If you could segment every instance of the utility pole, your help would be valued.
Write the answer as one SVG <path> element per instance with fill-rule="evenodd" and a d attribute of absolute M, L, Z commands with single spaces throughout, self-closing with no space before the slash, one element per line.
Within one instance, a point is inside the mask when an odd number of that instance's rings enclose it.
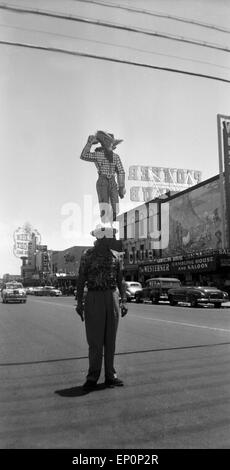
<path fill-rule="evenodd" d="M 221 210 L 222 232 L 222 248 L 230 248 L 230 116 L 218 114 L 217 116 L 218 138 L 219 165 L 219 171 L 220 175 L 219 178 L 220 188 Z M 226 229 L 226 221 L 227 223 L 227 232 Z"/>

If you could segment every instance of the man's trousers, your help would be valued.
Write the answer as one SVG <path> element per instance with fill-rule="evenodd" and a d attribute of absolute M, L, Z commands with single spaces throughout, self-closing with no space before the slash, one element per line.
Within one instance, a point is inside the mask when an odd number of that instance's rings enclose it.
<path fill-rule="evenodd" d="M 89 348 L 89 368 L 87 376 L 87 380 L 96 381 L 98 380 L 101 372 L 103 356 L 103 348 L 104 350 L 104 359 L 105 379 L 111 379 L 115 377 L 114 360 L 116 338 L 119 316 L 119 295 L 117 290 L 108 290 L 104 291 L 88 291 L 85 302 L 85 319 L 86 335 Z"/>
<path fill-rule="evenodd" d="M 104 204 L 110 204 L 112 209 L 112 220 L 116 222 L 116 216 L 119 211 L 119 200 L 117 184 L 114 176 L 108 178 L 104 175 L 100 175 L 97 181 L 96 186 L 98 197 L 100 209 L 100 213 L 102 222 L 107 222 L 108 216 L 110 216 L 108 209 Z"/>

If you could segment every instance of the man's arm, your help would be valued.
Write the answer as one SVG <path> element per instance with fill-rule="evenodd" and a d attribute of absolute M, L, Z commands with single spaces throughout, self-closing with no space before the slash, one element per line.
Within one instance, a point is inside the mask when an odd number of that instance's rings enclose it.
<path fill-rule="evenodd" d="M 116 153 L 116 169 L 117 177 L 118 181 L 119 193 L 120 198 L 123 198 L 126 193 L 125 184 L 125 172 L 121 161 L 119 156 Z"/>
<path fill-rule="evenodd" d="M 127 298 L 126 297 L 126 293 L 125 282 L 124 282 L 121 270 L 120 268 L 118 276 L 119 281 L 118 282 L 118 286 L 121 298 L 121 317 L 124 317 L 128 312 L 128 308 L 126 302 Z"/>
<path fill-rule="evenodd" d="M 123 279 L 123 276 L 121 268 L 119 259 L 117 259 L 117 284 L 119 291 L 121 299 L 122 304 L 125 304 L 127 299 L 126 298 L 126 292 L 125 283 Z"/>
<path fill-rule="evenodd" d="M 85 252 L 81 257 L 80 265 L 79 269 L 77 287 L 77 293 L 76 297 L 78 304 L 82 304 L 83 301 L 84 287 L 87 280 L 86 271 L 86 257 Z"/>
<path fill-rule="evenodd" d="M 76 310 L 77 312 L 81 317 L 82 321 L 84 320 L 83 305 L 84 286 L 87 279 L 86 274 L 86 264 L 85 255 L 82 255 L 80 263 L 78 278 L 77 287 L 77 292 L 76 296 L 77 304 Z"/>
<path fill-rule="evenodd" d="M 95 162 L 96 154 L 95 152 L 90 152 L 91 146 L 98 143 L 97 139 L 92 135 L 90 135 L 86 144 L 82 151 L 80 158 L 81 159 L 85 161 L 90 161 Z"/>

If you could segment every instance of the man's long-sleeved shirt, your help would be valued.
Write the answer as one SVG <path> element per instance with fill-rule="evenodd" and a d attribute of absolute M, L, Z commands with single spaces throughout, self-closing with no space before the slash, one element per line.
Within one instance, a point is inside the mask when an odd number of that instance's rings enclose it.
<path fill-rule="evenodd" d="M 89 152 L 92 145 L 91 143 L 87 143 L 82 152 L 80 158 L 85 161 L 89 161 L 94 163 L 98 171 L 98 175 L 104 175 L 107 177 L 115 176 L 115 172 L 118 176 L 125 175 L 125 173 L 123 166 L 119 156 L 115 153 L 113 153 L 113 161 L 109 162 L 104 153 L 103 149 L 95 152 Z"/>
<path fill-rule="evenodd" d="M 122 301 L 125 301 L 125 291 L 122 279 L 122 273 L 119 258 L 110 250 L 101 250 L 96 247 L 89 249 L 82 255 L 80 264 L 78 281 L 77 284 L 77 300 L 78 304 L 82 303 L 85 284 L 87 283 L 88 290 L 114 290 L 118 287 Z"/>

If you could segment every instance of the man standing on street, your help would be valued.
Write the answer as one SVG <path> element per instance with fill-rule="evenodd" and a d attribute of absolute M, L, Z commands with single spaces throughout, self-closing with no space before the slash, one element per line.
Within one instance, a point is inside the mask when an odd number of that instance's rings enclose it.
<path fill-rule="evenodd" d="M 105 386 L 111 388 L 118 386 L 123 386 L 123 382 L 117 378 L 114 366 L 114 361 L 116 338 L 120 309 L 119 302 L 119 291 L 121 298 L 121 315 L 124 316 L 127 312 L 127 308 L 125 302 L 125 291 L 122 280 L 122 272 L 117 252 L 110 249 L 110 242 L 116 230 L 109 227 L 101 227 L 90 233 L 97 238 L 93 248 L 87 250 L 81 257 L 77 287 L 77 304 L 76 311 L 85 322 L 87 340 L 89 347 L 89 366 L 86 383 L 82 386 L 84 391 L 89 391 L 95 389 L 101 372 L 103 355 L 104 348 L 104 360 Z M 84 305 L 83 304 L 84 287 L 86 283 L 88 290 Z"/>

